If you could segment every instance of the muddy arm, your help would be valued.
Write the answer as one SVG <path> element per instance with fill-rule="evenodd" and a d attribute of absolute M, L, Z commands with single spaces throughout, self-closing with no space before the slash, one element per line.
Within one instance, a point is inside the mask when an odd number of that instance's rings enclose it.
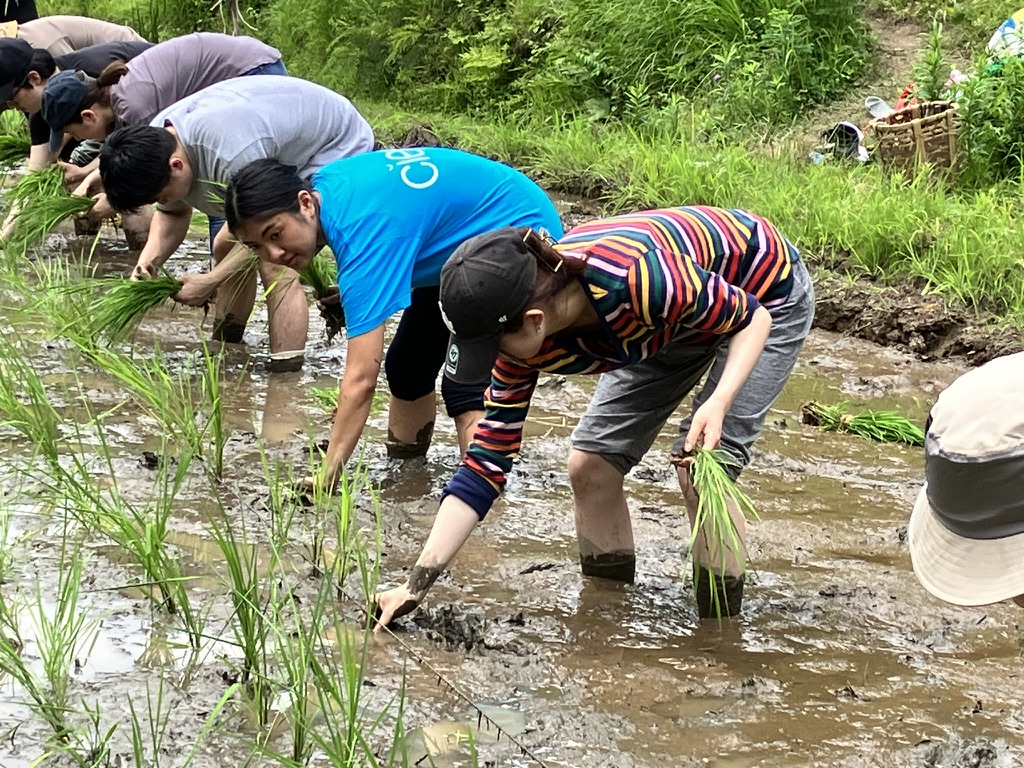
<path fill-rule="evenodd" d="M 378 632 L 394 619 L 413 611 L 423 599 L 433 584 L 468 539 L 480 519 L 476 511 L 456 496 L 448 495 L 442 501 L 429 536 L 408 580 L 400 587 L 378 594 L 376 618 L 378 625 L 374 630 Z"/>
<path fill-rule="evenodd" d="M 160 268 L 181 244 L 187 235 L 192 213 L 191 207 L 186 207 L 181 210 L 167 211 L 156 209 L 150 227 L 149 239 L 140 254 L 132 276 L 137 279 L 144 279 L 155 277 Z"/>
<path fill-rule="evenodd" d="M 746 381 L 763 351 L 772 323 L 770 312 L 758 305 L 748 325 L 734 335 L 730 341 L 725 366 L 721 377 L 712 395 L 694 414 L 690 428 L 684 443 L 684 449 L 687 453 L 693 450 L 703 435 L 703 447 L 710 449 L 716 448 L 720 440 L 723 421 L 737 394 Z"/>
<path fill-rule="evenodd" d="M 384 326 L 382 325 L 349 339 L 344 374 L 340 384 L 337 410 L 322 471 L 324 487 L 333 488 L 336 484 L 343 468 L 353 453 L 368 419 L 384 353 Z"/>

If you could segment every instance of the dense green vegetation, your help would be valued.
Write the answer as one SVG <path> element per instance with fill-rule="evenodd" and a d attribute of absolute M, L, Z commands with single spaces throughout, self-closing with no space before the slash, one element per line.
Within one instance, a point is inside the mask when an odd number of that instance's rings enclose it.
<path fill-rule="evenodd" d="M 292 72 L 351 94 L 383 139 L 399 139 L 413 122 L 428 122 L 447 142 L 515 164 L 550 188 L 585 195 L 603 202 L 608 210 L 690 203 L 743 207 L 768 215 L 817 262 L 888 280 L 917 279 L 922 288 L 1024 321 L 1024 249 L 1016 222 L 1024 141 L 1024 66 L 1014 60 L 993 76 L 975 77 L 946 95 L 960 100 L 964 122 L 962 171 L 954 181 L 924 171 L 913 178 L 885 174 L 876 166 L 811 166 L 805 118 L 812 106 L 835 98 L 874 70 L 877 50 L 864 14 L 917 20 L 925 30 L 933 17 L 944 21 L 945 42 L 940 37 L 915 71 L 939 77 L 945 46 L 959 58 L 977 56 L 972 73 L 985 72 L 984 46 L 996 26 L 1016 8 L 1016 2 L 919 0 L 765 0 L 628 3 L 621 0 L 509 0 L 501 3 L 461 0 L 359 2 L 355 0 L 261 0 L 242 9 L 257 34 L 280 48 Z M 137 15 L 162 36 L 198 28 L 225 29 L 225 21 L 202 0 L 150 0 L 145 14 L 121 0 L 65 0 L 50 7 L 127 20 Z M 845 118 L 863 120 L 857 107 Z"/>

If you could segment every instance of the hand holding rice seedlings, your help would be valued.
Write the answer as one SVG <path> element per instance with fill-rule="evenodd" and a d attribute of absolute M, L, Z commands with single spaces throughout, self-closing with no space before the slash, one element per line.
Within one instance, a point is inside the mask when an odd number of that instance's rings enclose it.
<path fill-rule="evenodd" d="M 841 402 L 831 406 L 811 401 L 802 406 L 802 415 L 803 423 L 818 427 L 824 431 L 855 434 L 878 442 L 901 443 L 913 446 L 924 446 L 925 434 L 923 429 L 893 410 L 875 411 L 868 411 L 858 414 L 846 413 L 847 402 Z"/>
<path fill-rule="evenodd" d="M 309 265 L 300 272 L 300 281 L 313 288 L 315 297 L 319 301 L 338 293 L 337 282 L 337 270 L 336 263 L 332 256 L 320 253 L 314 256 Z M 330 303 L 321 306 L 321 313 L 324 318 L 327 328 L 327 341 L 330 342 L 345 327 L 345 318 L 343 309 L 340 302 L 336 304 Z"/>
<path fill-rule="evenodd" d="M 5 245 L 8 250 L 23 253 L 32 245 L 45 237 L 61 222 L 70 217 L 88 211 L 94 203 L 92 198 L 67 194 L 64 184 L 64 172 L 61 166 L 57 165 L 41 170 L 32 172 L 20 179 L 8 195 L 13 217 L 13 230 Z"/>
<path fill-rule="evenodd" d="M 734 558 L 741 574 L 745 569 L 745 555 L 744 546 L 733 512 L 742 520 L 748 514 L 755 519 L 760 519 L 749 497 L 738 488 L 727 472 L 726 465 L 736 465 L 736 460 L 723 450 L 709 450 L 698 447 L 692 457 L 689 469 L 692 482 L 697 493 L 697 509 L 691 532 L 690 548 L 694 555 L 695 590 L 702 591 L 698 581 L 702 570 L 707 570 L 712 608 L 719 618 L 723 616 L 721 600 L 728 587 L 727 570 L 730 558 Z M 704 538 L 708 554 L 716 563 L 702 563 L 698 561 L 695 547 L 701 534 Z M 721 580 L 726 587 L 719 586 Z"/>
<path fill-rule="evenodd" d="M 96 281 L 96 285 L 105 287 L 90 304 L 90 319 L 93 338 L 101 338 L 113 343 L 124 339 L 131 335 L 146 314 L 172 297 L 182 286 L 182 282 L 169 275 L 162 275 L 149 280 L 134 281 L 118 278 Z"/>

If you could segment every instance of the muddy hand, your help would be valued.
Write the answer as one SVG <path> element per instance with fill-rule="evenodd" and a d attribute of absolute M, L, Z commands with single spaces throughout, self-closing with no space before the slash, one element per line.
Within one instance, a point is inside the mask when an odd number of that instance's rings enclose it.
<path fill-rule="evenodd" d="M 418 607 L 420 600 L 412 593 L 408 581 L 399 587 L 376 594 L 373 608 L 373 618 L 376 623 L 374 632 L 379 633 L 394 620 L 411 612 Z"/>
<path fill-rule="evenodd" d="M 725 412 L 725 408 L 712 396 L 694 412 L 690 428 L 684 442 L 684 451 L 689 454 L 699 445 L 708 451 L 716 448 L 720 441 Z"/>
<path fill-rule="evenodd" d="M 321 313 L 325 315 L 340 307 L 340 291 L 338 285 L 334 285 L 329 287 L 325 293 L 317 298 L 317 306 Z"/>
<path fill-rule="evenodd" d="M 216 290 L 216 285 L 210 286 L 204 275 L 193 275 L 181 275 L 179 279 L 182 283 L 181 289 L 172 296 L 172 300 L 185 305 L 195 307 L 202 306 L 208 302 Z"/>
<path fill-rule="evenodd" d="M 114 216 L 115 212 L 108 200 L 106 193 L 100 193 L 92 197 L 94 201 L 93 207 L 89 211 L 89 216 L 98 219 L 108 219 Z"/>
<path fill-rule="evenodd" d="M 65 184 L 69 187 L 77 186 L 88 176 L 90 172 L 86 171 L 83 167 L 75 165 L 71 163 L 60 161 L 60 165 L 64 172 L 65 180 Z"/>
<path fill-rule="evenodd" d="M 134 281 L 147 280 L 155 278 L 157 274 L 157 267 L 151 262 L 144 262 L 140 261 L 133 269 L 130 279 Z"/>

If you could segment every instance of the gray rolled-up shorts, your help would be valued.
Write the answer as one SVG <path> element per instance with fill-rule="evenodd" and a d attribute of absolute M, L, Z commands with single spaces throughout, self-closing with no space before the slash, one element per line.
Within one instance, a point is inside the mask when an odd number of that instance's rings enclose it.
<path fill-rule="evenodd" d="M 707 379 L 694 401 L 694 411 L 713 393 L 723 372 L 728 352 L 727 340 L 698 345 L 681 342 L 670 343 L 650 359 L 601 375 L 594 396 L 572 435 L 572 444 L 575 449 L 600 455 L 625 475 L 640 462 L 673 412 L 708 372 Z M 720 447 L 736 459 L 737 465 L 728 469 L 734 480 L 749 460 L 751 446 L 760 434 L 767 413 L 788 380 L 812 323 L 814 314 L 814 291 L 805 265 L 799 260 L 793 263 L 793 286 L 787 301 L 771 309 L 772 326 L 763 351 L 724 419 Z M 673 447 L 673 454 L 680 454 L 692 418 L 688 415 L 680 424 L 679 437 Z"/>

